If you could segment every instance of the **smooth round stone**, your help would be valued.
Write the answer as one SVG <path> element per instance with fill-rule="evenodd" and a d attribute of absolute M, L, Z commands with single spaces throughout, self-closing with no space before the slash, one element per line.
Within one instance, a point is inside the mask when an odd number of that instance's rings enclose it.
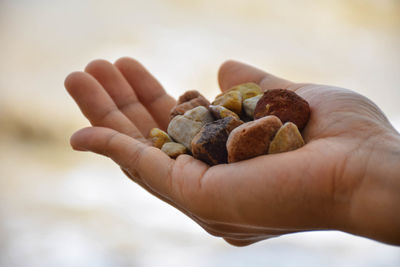
<path fill-rule="evenodd" d="M 185 117 L 192 120 L 202 122 L 203 124 L 214 121 L 214 119 L 210 112 L 206 107 L 202 106 L 198 106 L 194 108 L 185 112 L 184 114 L 184 118 Z"/>
<path fill-rule="evenodd" d="M 309 119 L 310 113 L 310 108 L 308 102 L 306 101 L 294 92 L 290 90 L 282 89 L 275 89 L 271 90 L 267 90 L 263 95 L 258 102 L 254 111 L 254 121 L 264 116 L 275 115 L 284 123 L 289 121 L 294 123 L 300 131 L 304 128 L 307 123 Z"/>
<path fill-rule="evenodd" d="M 180 155 L 188 153 L 187 152 L 187 150 L 185 146 L 181 144 L 174 142 L 168 142 L 163 145 L 161 149 L 162 151 L 172 158 L 176 158 Z"/>
<path fill-rule="evenodd" d="M 218 105 L 210 105 L 209 108 L 209 110 L 213 116 L 217 119 L 222 119 L 226 117 L 233 117 L 239 120 L 240 120 L 239 116 L 234 112 L 222 106 Z"/>
<path fill-rule="evenodd" d="M 242 101 L 243 101 L 249 98 L 262 94 L 262 89 L 257 84 L 253 83 L 246 83 L 238 85 L 237 85 L 228 90 L 230 91 L 233 90 L 239 91 L 241 93 Z"/>
<path fill-rule="evenodd" d="M 269 148 L 268 153 L 271 154 L 286 152 L 290 151 L 295 150 L 301 147 L 305 144 L 303 139 L 296 125 L 291 122 L 287 122 L 279 129 L 274 138 L 271 142 Z"/>
<path fill-rule="evenodd" d="M 224 107 L 234 112 L 239 115 L 241 114 L 242 106 L 242 97 L 240 92 L 236 90 L 232 90 L 224 93 L 218 96 L 217 97 L 212 103 L 212 105 L 219 105 Z"/>
<path fill-rule="evenodd" d="M 261 94 L 250 98 L 248 98 L 244 100 L 242 105 L 245 113 L 248 117 L 253 118 L 255 108 L 258 102 L 262 95 Z"/>
<path fill-rule="evenodd" d="M 233 117 L 226 117 L 210 123 L 205 124 L 197 135 L 193 139 L 191 144 L 193 157 L 209 164 L 209 165 L 213 165 L 227 163 L 227 155 L 226 142 L 228 138 L 230 132 L 235 128 L 242 124 L 243 122 Z"/>
<path fill-rule="evenodd" d="M 172 120 L 175 116 L 179 115 L 183 115 L 186 111 L 190 110 L 198 106 L 203 106 L 207 108 L 210 104 L 210 102 L 204 97 L 199 93 L 196 91 L 189 91 L 180 97 L 178 101 L 176 106 L 171 110 L 170 115 L 170 120 Z"/>
<path fill-rule="evenodd" d="M 161 148 L 164 144 L 168 142 L 172 142 L 172 141 L 168 134 L 162 130 L 158 128 L 154 128 L 150 130 L 149 136 L 152 140 L 152 143 L 154 147 Z"/>
<path fill-rule="evenodd" d="M 181 115 L 176 115 L 170 122 L 168 126 L 167 132 L 175 141 L 180 143 L 186 147 L 187 149 L 191 151 L 191 142 L 193 138 L 200 130 L 204 124 L 204 123 L 190 119 Z"/>
<path fill-rule="evenodd" d="M 279 129 L 282 125 L 281 121 L 275 116 L 268 116 L 257 120 L 248 122 L 243 124 L 232 131 L 229 136 L 227 142 L 228 162 L 231 163 L 248 159 L 268 153 L 269 144 Z"/>

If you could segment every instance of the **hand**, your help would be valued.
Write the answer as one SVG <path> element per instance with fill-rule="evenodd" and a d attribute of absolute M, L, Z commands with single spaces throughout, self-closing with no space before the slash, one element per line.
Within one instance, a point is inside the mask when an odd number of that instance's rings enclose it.
<path fill-rule="evenodd" d="M 324 85 L 294 83 L 271 75 L 253 67 L 234 61 L 226 61 L 219 70 L 219 82 L 222 92 L 234 85 L 246 82 L 256 82 L 264 89 L 284 88 L 295 91 L 309 102 L 311 109 L 311 118 L 303 132 L 306 145 L 298 150 L 279 154 L 267 155 L 236 163 L 210 166 L 188 155 L 181 155 L 175 160 L 171 159 L 160 150 L 151 146 L 147 139 L 150 128 L 157 127 L 166 130 L 169 120 L 169 112 L 175 104 L 175 100 L 167 94 L 154 77 L 138 62 L 129 58 L 121 58 L 114 64 L 101 60 L 92 61 L 83 72 L 75 72 L 66 77 L 65 86 L 92 125 L 77 132 L 71 137 L 71 145 L 75 150 L 90 151 L 104 155 L 115 161 L 130 178 L 152 194 L 177 208 L 195 221 L 211 234 L 223 238 L 231 244 L 241 246 L 279 235 L 307 230 L 330 229 L 340 230 L 394 244 L 400 244 L 400 216 L 398 210 L 400 203 L 400 172 L 398 164 L 400 157 L 400 137 L 377 106 L 364 97 L 348 90 Z"/>

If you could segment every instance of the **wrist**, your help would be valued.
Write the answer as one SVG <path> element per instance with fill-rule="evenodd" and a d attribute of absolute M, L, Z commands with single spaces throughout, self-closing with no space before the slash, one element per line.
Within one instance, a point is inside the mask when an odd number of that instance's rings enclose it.
<path fill-rule="evenodd" d="M 378 137 L 363 149 L 367 150 L 359 154 L 368 155 L 360 161 L 363 163 L 363 174 L 357 187 L 353 193 L 348 212 L 348 225 L 344 231 L 378 240 L 387 243 L 400 245 L 400 214 L 399 210 L 400 204 L 400 136 L 396 133 L 387 133 Z"/>

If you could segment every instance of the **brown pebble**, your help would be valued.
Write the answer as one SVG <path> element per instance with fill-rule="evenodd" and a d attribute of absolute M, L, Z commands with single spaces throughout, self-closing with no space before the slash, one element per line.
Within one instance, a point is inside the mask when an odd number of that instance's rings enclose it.
<path fill-rule="evenodd" d="M 198 106 L 203 106 L 207 108 L 210 104 L 210 102 L 203 96 L 198 92 L 196 91 L 188 91 L 180 97 L 179 98 L 176 106 L 171 110 L 170 115 L 170 120 L 176 116 L 178 115 L 182 115 L 187 111 L 192 109 Z"/>
<path fill-rule="evenodd" d="M 309 119 L 310 113 L 310 108 L 308 102 L 302 98 L 294 92 L 290 90 L 282 89 L 274 89 L 272 90 L 267 90 L 260 99 L 257 103 L 256 107 L 254 111 L 254 119 L 256 120 L 265 116 L 274 115 L 278 117 L 283 123 L 290 121 L 297 125 L 298 129 L 301 131 L 306 125 Z"/>
<path fill-rule="evenodd" d="M 271 154 L 286 152 L 294 150 L 299 148 L 304 145 L 304 141 L 296 125 L 291 122 L 287 122 L 279 129 L 274 138 L 271 142 L 269 148 L 268 153 Z"/>
<path fill-rule="evenodd" d="M 201 160 L 211 165 L 227 163 L 227 157 L 226 142 L 228 138 L 230 132 L 235 128 L 242 124 L 243 122 L 233 117 L 226 117 L 210 123 L 205 124 L 197 135 L 193 139 L 191 144 L 193 157 L 197 159 Z"/>
<path fill-rule="evenodd" d="M 188 91 L 187 91 L 182 95 L 178 98 L 177 105 L 181 104 L 185 102 L 187 102 L 200 96 L 203 96 L 196 90 L 190 90 Z"/>
<path fill-rule="evenodd" d="M 226 144 L 228 155 L 228 162 L 231 163 L 255 157 L 260 155 L 267 154 L 270 142 L 276 133 L 282 125 L 282 124 L 278 117 L 274 116 L 267 116 L 260 119 L 242 124 L 242 125 L 234 129 L 229 136 Z"/>

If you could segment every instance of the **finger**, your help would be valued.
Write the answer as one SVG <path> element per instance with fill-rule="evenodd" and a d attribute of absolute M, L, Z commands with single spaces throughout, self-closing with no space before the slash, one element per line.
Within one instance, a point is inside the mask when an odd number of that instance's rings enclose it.
<path fill-rule="evenodd" d="M 294 84 L 287 80 L 280 78 L 249 65 L 232 60 L 228 60 L 222 64 L 219 70 L 218 75 L 218 79 L 221 90 L 225 91 L 234 86 L 243 83 L 249 82 L 253 82 L 259 85 L 262 89 L 266 90 L 271 89 L 285 89 Z"/>
<path fill-rule="evenodd" d="M 133 174 L 137 174 L 142 182 L 158 193 L 168 198 L 173 198 L 176 193 L 173 189 L 171 177 L 171 171 L 175 162 L 159 149 L 146 145 L 128 136 L 108 128 L 98 127 L 89 127 L 80 130 L 71 137 L 71 145 L 75 150 L 89 151 L 107 156 L 116 162 L 122 168 Z"/>
<path fill-rule="evenodd" d="M 65 87 L 77 104 L 84 115 L 90 122 L 94 126 L 99 126 L 108 127 L 120 132 L 141 140 L 145 140 L 141 133 L 124 114 L 120 112 L 115 104 L 100 84 L 89 74 L 82 72 L 73 72 L 65 79 Z"/>
<path fill-rule="evenodd" d="M 161 129 L 165 130 L 168 127 L 170 110 L 175 106 L 176 102 L 172 97 L 168 95 L 157 80 L 138 62 L 132 58 L 124 57 L 117 60 L 114 64 L 121 72 L 135 92 L 139 100 L 147 109 L 159 125 Z"/>
<path fill-rule="evenodd" d="M 134 91 L 119 70 L 112 64 L 104 60 L 94 60 L 86 66 L 85 71 L 93 76 L 104 88 L 113 100 L 116 105 L 123 114 L 132 121 L 133 124 L 139 129 L 143 136 L 147 137 L 151 129 L 159 126 L 148 111 L 138 99 Z"/>

